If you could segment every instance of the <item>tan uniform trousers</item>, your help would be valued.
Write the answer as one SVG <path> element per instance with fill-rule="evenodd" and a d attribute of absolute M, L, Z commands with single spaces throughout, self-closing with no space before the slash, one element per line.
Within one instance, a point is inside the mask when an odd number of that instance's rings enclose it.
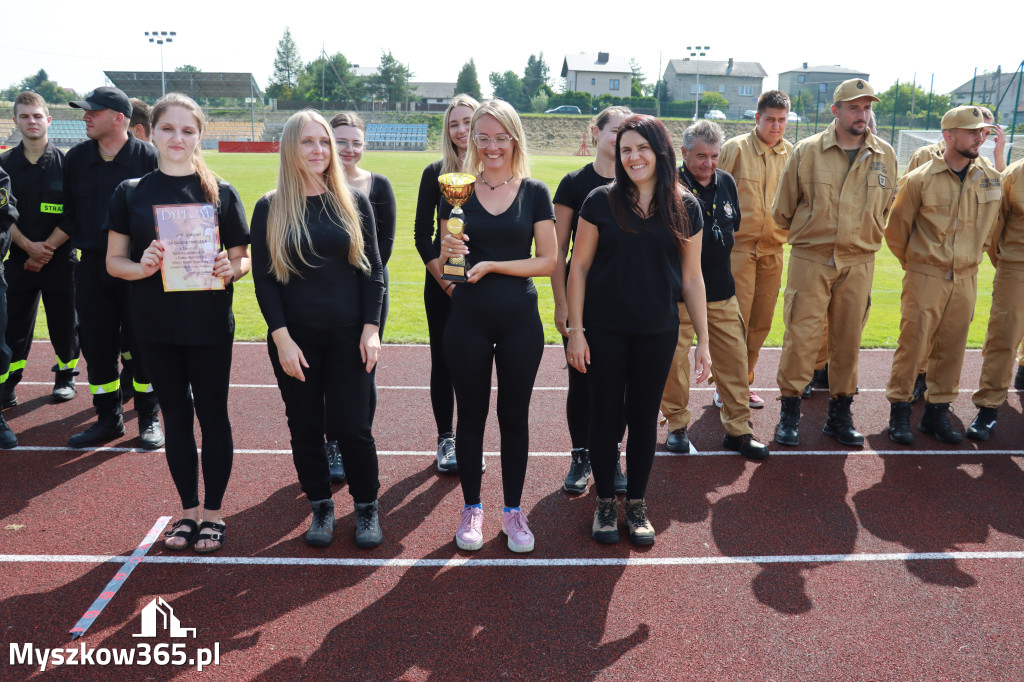
<path fill-rule="evenodd" d="M 1024 334 L 1024 282 L 1024 270 L 997 267 L 993 288 L 993 297 L 986 337 L 983 348 L 983 362 L 978 390 L 972 395 L 975 406 L 997 408 L 1006 400 L 1007 392 L 1013 377 L 1016 350 Z"/>
<path fill-rule="evenodd" d="M 727 434 L 733 436 L 752 434 L 750 423 L 749 390 L 746 361 L 747 346 L 744 323 L 735 296 L 726 300 L 707 303 L 707 319 L 709 331 L 709 347 L 715 384 L 723 403 L 720 414 L 721 421 Z M 689 398 L 690 366 L 689 350 L 696 335 L 684 303 L 679 303 L 679 334 L 675 353 L 662 399 L 661 410 L 667 420 L 669 431 L 688 427 L 692 414 L 688 408 Z"/>
<path fill-rule="evenodd" d="M 777 378 L 782 397 L 798 397 L 812 378 L 821 343 L 821 335 L 827 321 L 829 333 L 828 339 L 829 388 L 831 396 L 852 396 L 856 393 L 858 362 L 862 329 L 870 309 L 870 296 L 875 261 L 838 268 L 797 257 L 791 254 L 784 297 L 784 321 L 786 325 Z"/>
<path fill-rule="evenodd" d="M 783 267 L 783 253 L 767 254 L 758 254 L 741 252 L 734 249 L 731 254 L 731 267 L 740 314 L 746 322 L 747 342 L 748 383 L 753 384 L 753 372 L 759 357 L 759 353 L 770 331 L 780 289 Z"/>
<path fill-rule="evenodd" d="M 957 396 L 969 329 L 973 317 L 977 294 L 977 272 L 954 279 L 945 279 L 908 270 L 904 275 L 901 299 L 901 319 L 898 343 L 893 359 L 886 395 L 890 402 L 911 402 L 914 385 L 922 359 L 930 354 L 926 382 L 927 390 L 925 395 L 927 402 L 938 404 L 951 403 Z"/>

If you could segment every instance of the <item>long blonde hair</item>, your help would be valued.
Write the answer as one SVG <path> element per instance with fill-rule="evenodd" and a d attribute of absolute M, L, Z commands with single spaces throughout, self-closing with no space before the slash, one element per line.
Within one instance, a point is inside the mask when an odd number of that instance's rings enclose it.
<path fill-rule="evenodd" d="M 449 128 L 452 111 L 457 107 L 464 106 L 475 112 L 481 106 L 477 100 L 468 94 L 462 93 L 453 97 L 444 115 L 442 135 L 442 163 L 441 174 L 461 172 L 462 168 L 462 161 L 459 156 L 459 151 L 456 145 L 451 139 Z M 469 139 L 469 146 L 473 147 L 473 140 Z"/>
<path fill-rule="evenodd" d="M 521 178 L 530 177 L 530 173 L 525 135 L 520 119 L 514 108 L 508 103 L 502 100 L 491 99 L 483 102 L 475 112 L 472 118 L 472 137 L 475 137 L 479 119 L 486 114 L 493 117 L 515 141 L 512 163 L 512 173 Z M 480 152 L 473 139 L 471 138 L 464 165 L 464 171 L 479 176 L 483 167 L 483 160 Z"/>
<path fill-rule="evenodd" d="M 311 267 L 303 251 L 316 255 L 307 227 L 306 198 L 306 185 L 318 185 L 324 188 L 325 200 L 333 214 L 339 219 L 341 228 L 348 234 L 350 242 L 348 263 L 365 273 L 370 271 L 370 265 L 363 251 L 364 244 L 359 213 L 343 175 L 340 162 L 334 149 L 332 132 L 323 116 L 310 108 L 294 113 L 285 124 L 280 145 L 281 160 L 278 181 L 269 210 L 267 229 L 267 242 L 271 260 L 270 271 L 279 282 L 287 283 L 291 274 L 299 274 L 300 266 Z M 305 125 L 312 121 L 320 124 L 332 142 L 332 150 L 328 158 L 328 164 L 321 177 L 312 175 L 300 153 L 301 134 Z"/>
<path fill-rule="evenodd" d="M 159 99 L 152 109 L 150 116 L 150 129 L 155 129 L 162 115 L 171 107 L 180 107 L 192 114 L 196 122 L 200 138 L 192 154 L 192 164 L 199 178 L 206 200 L 219 208 L 220 196 L 216 177 L 206 165 L 201 150 L 201 141 L 206 122 L 205 116 L 201 108 L 191 97 L 179 92 L 172 92 Z"/>

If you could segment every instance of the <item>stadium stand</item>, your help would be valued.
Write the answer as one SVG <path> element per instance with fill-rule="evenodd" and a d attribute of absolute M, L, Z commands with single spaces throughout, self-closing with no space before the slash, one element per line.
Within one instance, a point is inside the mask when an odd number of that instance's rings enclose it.
<path fill-rule="evenodd" d="M 366 125 L 366 141 L 369 149 L 378 150 L 410 150 L 421 151 L 427 149 L 427 136 L 428 126 L 424 124 L 371 124 Z"/>
<path fill-rule="evenodd" d="M 80 120 L 58 120 L 54 119 L 50 124 L 49 133 L 49 139 L 55 145 L 59 147 L 70 147 L 86 139 L 87 139 L 86 128 L 84 121 Z"/>

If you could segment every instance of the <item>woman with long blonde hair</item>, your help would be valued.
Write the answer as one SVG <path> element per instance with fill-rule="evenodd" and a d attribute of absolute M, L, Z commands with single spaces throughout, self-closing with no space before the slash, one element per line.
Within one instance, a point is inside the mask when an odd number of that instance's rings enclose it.
<path fill-rule="evenodd" d="M 281 141 L 281 160 L 277 189 L 258 200 L 252 217 L 253 273 L 258 303 L 269 327 L 268 350 L 286 409 L 295 468 L 314 515 L 304 540 L 314 546 L 327 546 L 333 539 L 335 518 L 328 461 L 324 453 L 327 420 L 336 434 L 355 507 L 356 524 L 355 541 L 359 547 L 375 547 L 382 541 L 377 505 L 378 467 L 370 409 L 380 345 L 378 333 L 384 285 L 372 211 L 366 195 L 350 188 L 344 179 L 330 126 L 318 112 L 306 109 L 295 114 L 286 121 Z"/>
<path fill-rule="evenodd" d="M 440 473 L 458 473 L 454 425 L 455 394 L 443 344 L 444 331 L 451 313 L 451 297 L 456 286 L 454 282 L 442 279 L 442 270 L 438 260 L 441 238 L 439 205 L 441 200 L 438 178 L 443 174 L 462 171 L 464 160 L 470 143 L 472 113 L 481 105 L 468 94 L 457 94 L 451 101 L 445 113 L 442 134 L 442 157 L 424 168 L 418 194 L 414 226 L 414 240 L 416 248 L 425 266 L 424 302 L 428 329 L 431 359 L 430 380 L 430 399 L 437 430 L 436 466 Z"/>
<path fill-rule="evenodd" d="M 130 282 L 129 310 L 148 373 L 164 413 L 167 463 L 182 504 L 182 517 L 165 536 L 165 548 L 179 552 L 194 544 L 196 552 L 214 552 L 223 546 L 226 534 L 221 508 L 233 461 L 233 442 L 227 406 L 234 330 L 232 307 L 232 284 L 249 272 L 248 233 L 244 208 L 236 190 L 226 182 L 218 181 L 202 160 L 201 143 L 206 118 L 196 102 L 181 93 L 170 93 L 156 103 L 151 113 L 152 140 L 158 154 L 158 169 L 137 180 L 124 181 L 112 196 L 108 218 L 107 272 Z M 167 245 L 158 235 L 155 210 L 184 217 L 177 220 L 197 233 L 218 235 L 208 273 L 210 289 L 191 291 L 166 291 L 160 272 Z M 198 471 L 199 458 L 194 432 L 194 420 L 200 421 L 205 502 L 200 511 Z M 214 286 L 213 278 L 222 279 L 223 286 Z"/>

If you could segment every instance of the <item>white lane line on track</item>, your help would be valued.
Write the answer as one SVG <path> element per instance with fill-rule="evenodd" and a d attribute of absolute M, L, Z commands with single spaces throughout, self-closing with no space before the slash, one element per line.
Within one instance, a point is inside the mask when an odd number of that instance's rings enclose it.
<path fill-rule="evenodd" d="M 598 566 L 701 566 L 706 565 L 840 563 L 970 560 L 1024 560 L 1024 551 L 980 551 L 965 552 L 787 555 L 646 558 L 642 557 L 616 558 L 596 558 L 574 557 L 543 559 L 475 559 L 464 557 L 445 559 L 359 559 L 334 558 L 195 556 L 146 556 L 141 563 L 148 564 L 177 564 L 252 566 L 322 566 L 388 568 L 448 568 L 459 567 L 474 568 L 507 567 L 517 568 L 540 567 L 548 568 Z M 83 555 L 27 555 L 9 554 L 0 556 L 0 563 L 82 563 L 91 564 L 124 562 L 125 556 Z"/>
<path fill-rule="evenodd" d="M 895 455 L 910 456 L 934 455 L 975 456 L 988 456 L 1001 455 L 1024 456 L 1024 450 L 995 449 L 991 450 L 950 449 L 942 450 L 876 450 L 869 448 L 853 450 L 787 450 L 779 449 L 772 449 L 772 457 L 781 456 L 839 456 L 850 455 L 873 456 L 891 456 Z M 26 446 L 13 449 L 22 452 L 112 452 L 117 453 L 162 454 L 164 449 L 151 450 L 125 447 L 114 447 L 90 449 L 74 448 L 63 446 Z M 659 457 L 698 457 L 737 456 L 737 452 L 708 450 L 686 453 L 658 451 L 654 454 Z M 378 456 L 406 456 L 431 458 L 436 456 L 436 451 L 394 450 L 378 450 Z M 275 455 L 289 455 L 293 452 L 289 449 L 235 448 L 234 454 Z M 568 452 L 556 451 L 538 451 L 529 453 L 529 457 L 551 457 L 560 458 L 569 456 Z M 500 452 L 488 451 L 483 454 L 490 457 L 500 457 Z"/>

